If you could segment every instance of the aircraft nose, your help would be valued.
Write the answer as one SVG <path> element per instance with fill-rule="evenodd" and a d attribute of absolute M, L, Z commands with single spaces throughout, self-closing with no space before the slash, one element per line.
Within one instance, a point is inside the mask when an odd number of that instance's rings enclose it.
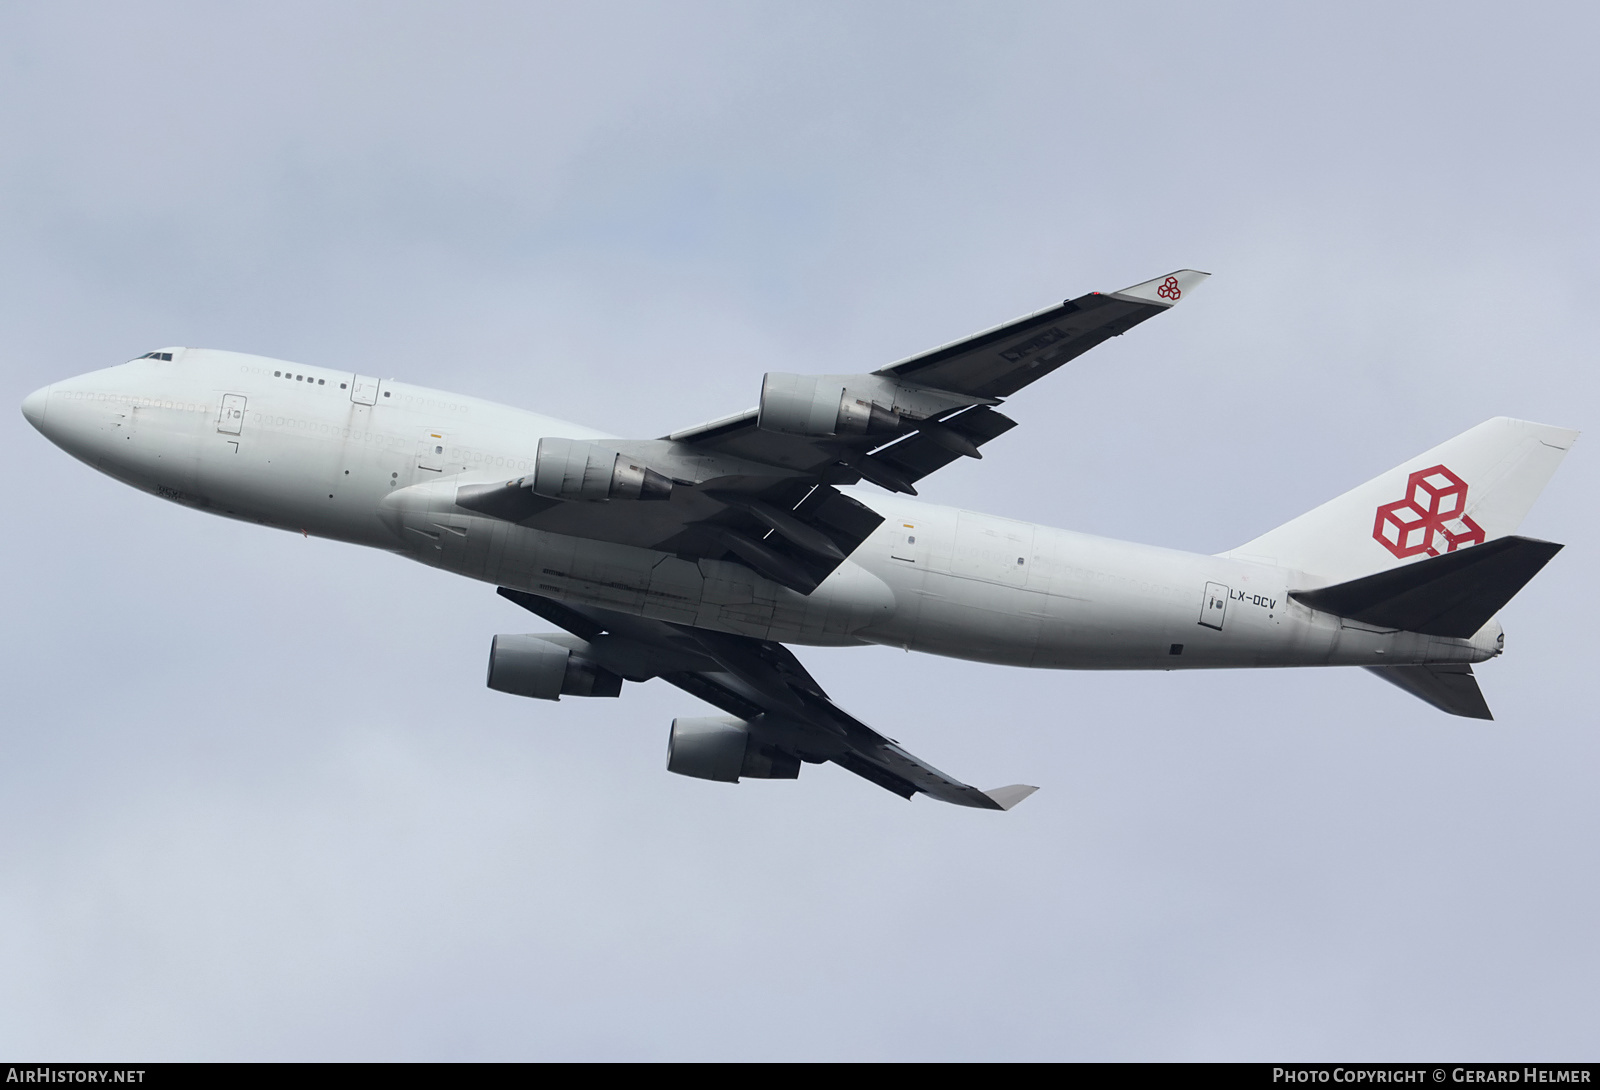
<path fill-rule="evenodd" d="M 47 386 L 35 391 L 26 397 L 22 403 L 22 410 L 23 414 L 30 424 L 43 433 L 44 428 L 49 395 L 53 386 Z"/>

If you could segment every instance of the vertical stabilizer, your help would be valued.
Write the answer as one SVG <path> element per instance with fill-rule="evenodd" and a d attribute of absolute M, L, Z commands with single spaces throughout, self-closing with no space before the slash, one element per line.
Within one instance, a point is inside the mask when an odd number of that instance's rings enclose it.
<path fill-rule="evenodd" d="M 1514 533 L 1579 433 L 1573 430 L 1502 417 L 1485 422 L 1222 556 L 1280 564 L 1336 584 Z"/>

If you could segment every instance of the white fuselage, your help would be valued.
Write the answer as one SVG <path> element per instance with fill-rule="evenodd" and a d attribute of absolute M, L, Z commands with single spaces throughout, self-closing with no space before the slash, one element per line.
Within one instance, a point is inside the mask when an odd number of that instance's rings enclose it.
<path fill-rule="evenodd" d="M 49 439 L 96 468 L 135 487 L 218 514 L 396 552 L 474 579 L 584 605 L 783 642 L 838 645 L 875 643 L 984 662 L 1051 668 L 1131 669 L 1478 662 L 1497 654 L 1497 624 L 1468 641 L 1384 630 L 1320 613 L 1291 600 L 1287 592 L 1325 581 L 1287 568 L 1121 542 L 863 490 L 851 492 L 886 519 L 811 596 L 802 596 L 731 562 L 682 560 L 668 553 L 530 529 L 455 506 L 458 485 L 502 481 L 529 473 L 541 437 L 604 438 L 601 432 L 498 404 L 395 382 L 228 352 L 173 348 L 173 360 L 143 359 L 55 384 L 29 398 L 23 411 Z"/>

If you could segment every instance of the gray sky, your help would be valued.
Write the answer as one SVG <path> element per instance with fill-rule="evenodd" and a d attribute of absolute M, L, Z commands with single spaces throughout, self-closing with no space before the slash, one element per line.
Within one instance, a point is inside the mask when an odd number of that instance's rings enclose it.
<path fill-rule="evenodd" d="M 52 448 L 15 410 L 30 389 L 170 343 L 245 350 L 463 391 L 632 434 L 653 435 L 754 404 L 762 371 L 865 370 L 1059 300 L 1190 266 L 1216 275 L 1181 308 L 1092 353 L 1011 402 L 1019 429 L 926 487 L 925 497 L 1058 526 L 1209 552 L 1228 548 L 1495 414 L 1593 428 L 1599 19 L 1590 5 L 892 4 L 295 4 L 268 6 L 13 3 L 0 9 L 0 396 L 12 415 L 0 443 L 14 486 L 0 641 L 0 1053 L 31 1058 L 1519 1059 L 1593 1057 L 1600 1037 L 1594 632 L 1597 460 L 1581 441 L 1523 528 L 1569 547 L 1504 613 L 1508 655 L 1479 671 L 1496 723 L 1451 719 L 1356 670 L 1103 675 L 1010 670 L 872 649 L 800 652 L 841 704 L 964 779 L 1044 788 L 1008 816 L 901 800 L 829 765 L 790 783 L 706 784 L 663 771 L 667 721 L 705 706 L 658 682 L 608 701 L 521 702 L 482 686 L 491 635 L 542 628 L 485 587 L 381 554 L 213 519 L 118 486 Z"/>

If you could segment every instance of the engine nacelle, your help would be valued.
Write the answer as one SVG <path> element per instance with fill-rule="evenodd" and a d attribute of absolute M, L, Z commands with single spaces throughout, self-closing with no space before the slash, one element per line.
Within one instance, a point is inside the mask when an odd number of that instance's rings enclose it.
<path fill-rule="evenodd" d="M 667 769 L 677 774 L 724 782 L 738 782 L 741 776 L 766 779 L 793 779 L 799 776 L 800 758 L 757 742 L 745 721 L 735 717 L 699 717 L 673 719 L 669 739 Z"/>
<path fill-rule="evenodd" d="M 670 478 L 625 455 L 592 441 L 543 437 L 538 444 L 531 491 L 541 496 L 563 500 L 666 500 L 670 498 L 673 482 Z"/>
<path fill-rule="evenodd" d="M 900 425 L 902 417 L 892 409 L 886 409 L 875 401 L 873 392 L 853 390 L 840 381 L 840 376 L 827 376 L 769 373 L 764 376 L 757 425 L 763 430 L 809 436 L 854 435 L 893 433 Z"/>
<path fill-rule="evenodd" d="M 492 641 L 487 680 L 488 687 L 502 692 L 539 699 L 558 700 L 561 695 L 596 697 L 618 697 L 624 679 L 554 640 L 572 640 L 564 635 L 546 639 L 535 635 L 496 635 Z"/>

